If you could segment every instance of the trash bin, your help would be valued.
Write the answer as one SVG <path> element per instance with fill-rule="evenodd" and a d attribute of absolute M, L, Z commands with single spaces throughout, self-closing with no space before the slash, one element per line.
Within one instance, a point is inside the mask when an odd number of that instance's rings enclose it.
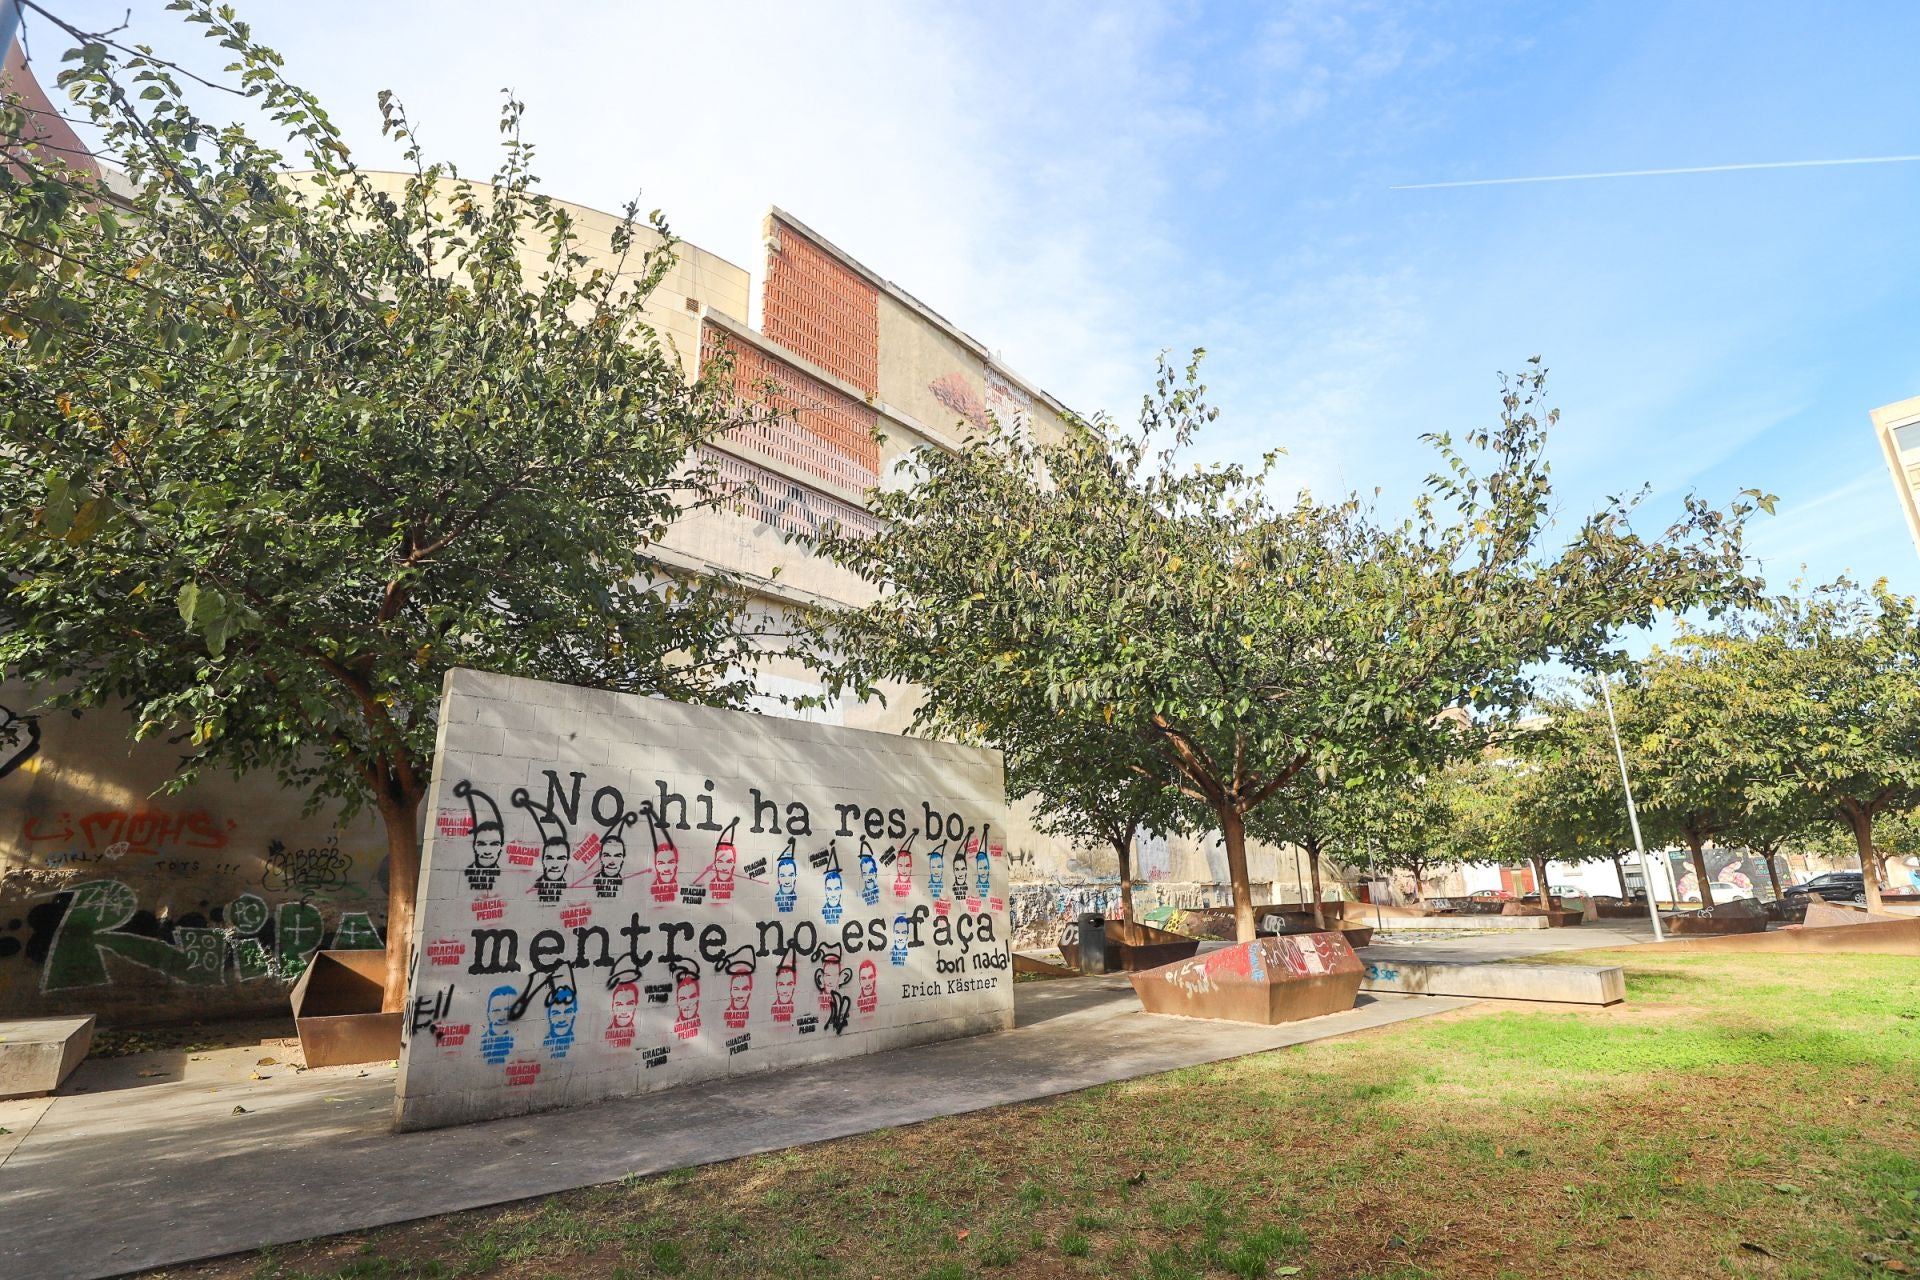
<path fill-rule="evenodd" d="M 1078 915 L 1078 959 L 1080 971 L 1086 974 L 1103 974 L 1109 972 L 1106 951 L 1106 919 L 1102 913 L 1086 912 Z"/>

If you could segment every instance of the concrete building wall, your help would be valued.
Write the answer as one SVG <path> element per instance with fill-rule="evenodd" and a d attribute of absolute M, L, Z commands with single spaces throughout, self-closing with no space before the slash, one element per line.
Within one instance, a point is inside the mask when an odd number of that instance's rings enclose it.
<path fill-rule="evenodd" d="M 334 810 L 306 816 L 301 801 L 266 776 L 212 775 L 176 795 L 155 794 L 173 773 L 178 751 L 163 741 L 132 742 L 132 722 L 114 710 L 19 719 L 37 700 L 26 687 L 0 684 L 0 1014 L 94 1013 L 118 1025 L 286 1009 L 287 992 L 316 948 L 382 946 L 386 893 L 384 834 L 370 816 L 343 822 Z"/>
<path fill-rule="evenodd" d="M 122 1024 L 285 1008 L 286 989 L 317 945 L 379 945 L 385 923 L 384 843 L 372 819 L 341 822 L 331 809 L 305 816 L 303 799 L 264 777 L 208 779 L 178 797 L 156 797 L 175 756 L 162 742 L 129 746 L 129 722 L 116 712 L 42 718 L 31 752 L 10 758 L 6 711 L 0 708 L 0 1014 L 91 1011 Z M 833 521 L 854 529 L 874 526 L 862 503 L 867 490 L 905 483 L 895 466 L 924 443 L 952 447 L 990 414 L 1056 440 L 1068 429 L 1065 406 L 1001 365 L 988 347 L 779 209 L 768 214 L 762 331 L 749 328 L 749 272 L 683 241 L 647 313 L 690 377 L 724 350 L 734 362 L 735 392 L 769 407 L 774 416 L 713 445 L 705 459 L 741 491 L 738 503 L 685 516 L 658 549 L 662 561 L 693 571 L 717 565 L 739 576 L 766 615 L 865 602 L 867 584 L 785 540 Z M 1023 941 L 1052 939 L 1061 920 L 1082 909 L 1113 909 L 1119 895 L 1112 851 L 1081 851 L 1036 833 L 1017 803 L 1006 831 L 1011 922 Z M 1147 840 L 1139 854 L 1138 908 L 1212 906 L 1228 901 L 1224 857 L 1214 842 Z M 907 730 L 916 702 L 911 689 L 891 688 L 886 699 L 798 712 L 818 722 L 897 733 Z M 761 672 L 760 710 L 793 716 L 788 700 L 823 692 L 801 664 L 771 658 Z M 617 217 L 565 201 L 591 266 L 615 267 L 610 241 Z M 1251 870 L 1257 888 L 1292 881 L 1291 863 L 1271 849 L 1254 849 Z M 0 705 L 24 714 L 39 702 L 31 690 L 0 686 Z M 395 192 L 403 176 L 370 174 L 375 185 Z"/>
<path fill-rule="evenodd" d="M 1917 551 L 1920 551 L 1920 396 L 1871 410 L 1870 417 L 1888 463 L 1895 490 Z"/>
<path fill-rule="evenodd" d="M 674 260 L 651 295 L 645 310 L 648 321 L 677 356 L 685 373 L 691 378 L 699 368 L 703 312 L 710 310 L 743 320 L 748 313 L 751 291 L 751 274 L 744 268 L 682 239 L 671 246 Z M 588 270 L 598 267 L 636 278 L 641 273 L 644 254 L 658 249 L 662 241 L 647 225 L 636 225 L 634 242 L 624 261 L 612 251 L 612 237 L 621 222 L 621 216 L 569 201 L 553 201 L 572 221 Z M 376 172 L 365 174 L 372 189 L 397 197 L 410 175 Z M 545 268 L 545 245 L 528 244 L 522 260 L 529 277 Z M 474 199 L 484 201 L 489 193 L 485 184 L 475 184 Z"/>

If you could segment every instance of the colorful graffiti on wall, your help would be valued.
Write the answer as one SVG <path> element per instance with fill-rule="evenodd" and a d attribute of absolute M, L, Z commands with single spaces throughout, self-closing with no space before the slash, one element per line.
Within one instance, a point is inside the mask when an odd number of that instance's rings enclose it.
<path fill-rule="evenodd" d="M 451 1023 L 460 978 L 514 975 L 487 992 L 479 1053 L 488 1064 L 512 1067 L 508 1057 L 530 1034 L 517 1025 L 538 1010 L 545 1023 L 532 1031 L 548 1062 L 575 1052 L 574 1025 L 594 986 L 607 992 L 606 1042 L 631 1047 L 640 1000 L 673 1008 L 672 1041 L 653 1050 L 663 1063 L 675 1045 L 713 1034 L 715 1020 L 731 1031 L 729 1056 L 749 1047 L 755 980 L 764 963 L 776 971 L 772 1023 L 797 1035 L 838 1035 L 880 1011 L 882 963 L 903 1000 L 934 993 L 908 961 L 923 947 L 941 953 L 928 972 L 987 975 L 946 980 L 946 992 L 993 987 L 1009 965 L 996 928 L 1005 856 L 988 823 L 968 824 L 960 813 L 837 806 L 835 820 L 822 819 L 822 848 L 805 854 L 799 841 L 816 841 L 813 813 L 800 801 L 777 806 L 752 790 L 752 811 L 718 823 L 708 781 L 690 797 L 658 780 L 658 790 L 632 806 L 617 784 L 585 788 L 585 773 L 547 770 L 544 797 L 520 786 L 502 799 L 466 778 L 447 789 L 464 808 L 440 810 L 435 821 L 434 866 L 458 872 L 465 937 L 438 913 L 424 939 L 425 977 L 416 971 L 406 1034 L 431 1034 L 438 1046 L 465 1045 L 474 1023 Z M 893 867 L 895 896 L 917 897 L 911 849 L 917 839 L 931 846 L 925 865 L 937 868 L 950 848 L 956 873 L 952 900 L 940 896 L 941 872 L 928 871 L 927 902 L 892 904 L 867 920 L 854 916 L 838 848 L 842 839 L 858 843 L 859 903 L 878 907 L 878 868 Z M 747 894 L 772 899 L 770 918 L 741 917 L 733 899 Z M 757 838 L 772 854 L 743 861 L 738 842 Z M 522 1065 L 527 1084 L 538 1076 L 538 1060 Z M 794 999 L 803 972 L 814 994 Z M 526 915 L 528 905 L 553 909 L 552 917 Z M 688 921 L 686 908 L 713 908 Z M 683 856 L 682 843 L 698 847 L 699 856 Z M 802 897 L 818 904 L 797 912 Z"/>
<path fill-rule="evenodd" d="M 41 730 L 37 717 L 21 716 L 4 705 L 0 705 L 0 778 L 4 778 L 37 754 L 41 740 Z"/>
<path fill-rule="evenodd" d="M 397 1121 L 405 1129 L 579 1102 L 1001 1026 L 1011 1017 L 1011 958 L 1006 948 L 1006 867 L 999 763 L 985 752 L 833 727 L 455 672 L 443 710 L 442 761 L 457 761 L 462 773 L 436 771 L 428 857 L 406 1013 Z M 608 740 L 581 753 L 621 757 L 619 766 L 551 764 L 520 746 L 509 726 L 522 706 L 573 711 Z M 681 763 L 692 754 L 707 766 L 696 773 Z"/>
<path fill-rule="evenodd" d="M 83 812 L 27 813 L 20 826 L 20 842 L 31 863 L 49 869 L 118 861 L 129 856 L 158 859 L 159 869 L 177 872 L 238 872 L 239 864 L 227 851 L 237 824 L 233 819 L 221 819 L 203 809 L 171 809 L 145 806 L 131 809 L 111 808 Z"/>
<path fill-rule="evenodd" d="M 50 994 L 109 985 L 114 982 L 114 958 L 175 982 L 204 987 L 275 979 L 285 983 L 296 979 L 320 948 L 377 949 L 384 945 L 381 933 L 368 911 L 341 912 L 330 926 L 321 907 L 305 899 L 271 905 L 256 893 L 244 893 L 206 914 L 190 913 L 172 921 L 142 910 L 133 887 L 116 880 L 96 878 L 60 890 L 27 911 L 25 921 L 31 933 L 20 951 L 26 961 L 41 966 L 40 991 Z"/>
<path fill-rule="evenodd" d="M 1118 881 L 1048 881 L 1014 884 L 1009 891 L 1010 924 L 1014 947 L 1045 947 L 1057 944 L 1062 928 L 1085 911 L 1117 916 L 1122 908 Z M 1170 884 L 1163 881 L 1136 885 L 1133 893 L 1134 909 L 1141 919 L 1150 923 L 1149 912 L 1201 910 L 1231 903 L 1230 887 L 1200 884 Z"/>

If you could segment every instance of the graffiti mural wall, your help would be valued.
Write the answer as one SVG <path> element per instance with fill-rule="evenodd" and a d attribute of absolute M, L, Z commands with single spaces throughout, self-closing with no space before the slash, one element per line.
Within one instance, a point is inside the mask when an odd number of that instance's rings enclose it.
<path fill-rule="evenodd" d="M 0 1017 L 93 1012 L 108 1026 L 285 1011 L 288 989 L 320 947 L 381 947 L 385 917 L 385 840 L 371 819 L 343 825 L 331 812 L 303 817 L 301 799 L 268 779 L 215 776 L 178 795 L 158 794 L 176 762 L 176 750 L 165 743 L 131 744 L 127 718 L 111 712 L 33 714 L 40 700 L 30 689 L 0 685 Z"/>
<path fill-rule="evenodd" d="M 1003 781 L 998 754 L 940 743 L 457 670 L 445 693 L 396 1110 L 397 1128 L 425 1128 L 645 1092 L 672 1085 L 1003 1028 L 1012 1021 Z"/>

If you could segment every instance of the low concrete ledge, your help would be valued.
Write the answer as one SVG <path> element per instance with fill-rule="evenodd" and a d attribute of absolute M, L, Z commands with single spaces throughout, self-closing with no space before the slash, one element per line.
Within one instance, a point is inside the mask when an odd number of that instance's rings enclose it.
<path fill-rule="evenodd" d="M 1625 1000 L 1624 970 L 1619 966 L 1531 965 L 1500 963 L 1452 963 L 1417 961 L 1367 960 L 1361 990 L 1372 992 L 1604 1005 Z"/>
<path fill-rule="evenodd" d="M 92 1015 L 72 1017 L 0 1021 L 0 1099 L 34 1096 L 53 1092 L 86 1056 L 90 1048 L 95 1019 Z"/>
<path fill-rule="evenodd" d="M 1475 931 L 1502 931 L 1547 929 L 1550 923 L 1548 916 L 1509 916 L 1494 914 L 1478 915 L 1436 916 L 1396 918 L 1389 916 L 1382 917 L 1378 927 L 1381 932 L 1442 930 L 1470 932 Z"/>

